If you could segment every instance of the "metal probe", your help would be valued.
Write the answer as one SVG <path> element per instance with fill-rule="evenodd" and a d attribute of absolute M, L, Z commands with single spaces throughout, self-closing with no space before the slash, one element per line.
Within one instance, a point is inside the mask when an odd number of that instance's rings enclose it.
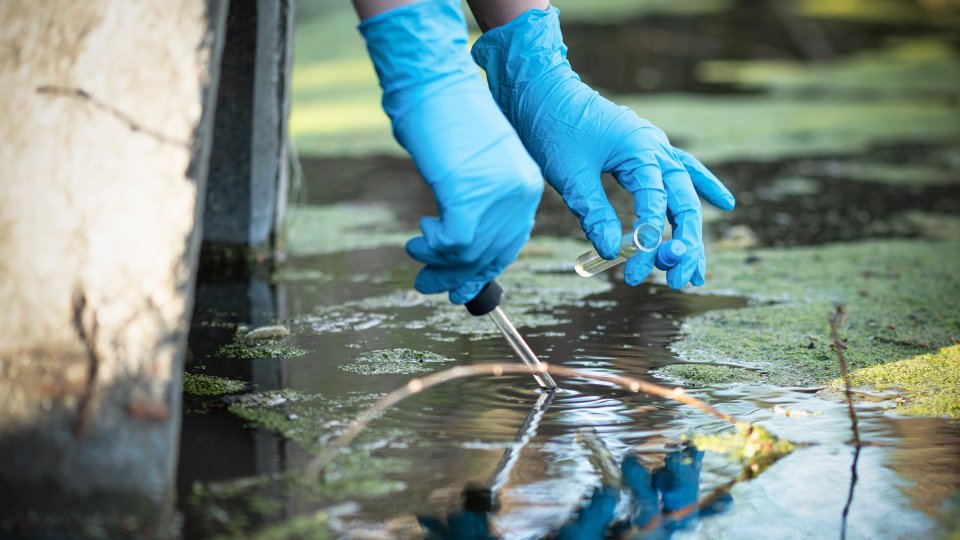
<path fill-rule="evenodd" d="M 475 298 L 466 303 L 465 306 L 471 315 L 477 316 L 488 315 L 503 335 L 511 347 L 527 367 L 534 371 L 533 376 L 540 387 L 552 391 L 557 389 L 557 385 L 549 373 L 545 372 L 539 360 L 510 321 L 499 305 L 503 295 L 503 290 L 496 281 L 492 281 L 484 286 Z"/>

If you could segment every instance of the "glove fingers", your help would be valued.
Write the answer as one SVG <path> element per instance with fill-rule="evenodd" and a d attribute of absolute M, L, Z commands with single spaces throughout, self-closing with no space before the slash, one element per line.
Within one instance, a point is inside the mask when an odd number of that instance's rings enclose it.
<path fill-rule="evenodd" d="M 690 176 L 679 163 L 666 159 L 662 163 L 664 184 L 667 191 L 667 214 L 673 228 L 673 237 L 683 242 L 687 250 L 679 263 L 667 272 L 667 285 L 679 291 L 701 267 L 700 260 L 703 254 L 701 227 L 701 205 L 692 183 Z"/>
<path fill-rule="evenodd" d="M 425 266 L 417 275 L 414 281 L 414 286 L 416 290 L 424 294 L 434 294 L 450 290 L 457 286 L 461 283 L 472 273 L 470 268 L 465 266 L 457 267 L 449 267 Z"/>
<path fill-rule="evenodd" d="M 425 294 L 431 294 L 448 291 L 451 303 L 462 304 L 474 298 L 485 284 L 497 277 L 516 258 L 529 236 L 529 232 L 523 231 L 502 244 L 502 249 L 497 250 L 497 255 L 490 260 L 483 259 L 475 262 L 460 264 L 452 264 L 448 258 L 429 249 L 421 236 L 408 241 L 407 250 L 417 260 L 428 265 L 417 274 L 414 284 L 417 290 Z M 498 237 L 504 237 L 501 233 Z"/>
<path fill-rule="evenodd" d="M 664 218 L 667 208 L 667 196 L 663 184 L 659 168 L 651 166 L 648 166 L 633 170 L 631 174 L 635 179 L 640 179 L 641 175 L 647 179 L 634 185 L 651 187 L 642 187 L 633 192 L 635 214 L 637 218 L 634 224 L 634 228 L 644 224 L 653 226 L 661 235 L 664 225 Z M 628 285 L 634 286 L 640 283 L 647 277 L 654 267 L 656 252 L 640 252 L 627 260 L 624 276 Z"/>
<path fill-rule="evenodd" d="M 463 283 L 452 289 L 449 294 L 450 301 L 455 304 L 463 304 L 473 299 L 485 285 L 497 277 L 515 260 L 523 246 L 529 238 L 529 233 L 521 233 L 505 244 L 505 248 L 499 251 L 499 255 L 488 264 L 481 268 L 473 275 L 465 279 Z"/>
<path fill-rule="evenodd" d="M 667 283 L 669 287 L 678 290 L 695 277 L 694 285 L 702 284 L 705 273 L 705 260 L 703 254 L 702 238 L 700 214 L 698 210 L 688 210 L 671 216 L 674 238 L 683 241 L 687 249 L 686 253 L 678 264 L 667 272 Z"/>
<path fill-rule="evenodd" d="M 694 187 L 697 193 L 712 205 L 723 210 L 732 210 L 735 205 L 735 197 L 711 171 L 692 155 L 678 148 L 673 148 L 674 152 L 680 162 L 686 169 L 691 178 Z"/>
<path fill-rule="evenodd" d="M 477 228 L 480 221 L 479 216 L 483 213 L 483 209 L 477 208 L 452 207 L 454 208 L 442 208 L 440 219 L 428 217 L 422 219 L 420 224 L 429 247 L 433 250 L 461 259 L 469 258 L 468 253 L 482 251 L 476 244 L 477 236 Z"/>
<path fill-rule="evenodd" d="M 612 259 L 617 256 L 622 233 L 621 224 L 602 187 L 599 176 L 592 178 L 570 178 L 565 182 L 566 188 L 560 191 L 561 195 L 571 212 L 579 218 L 581 226 L 587 237 L 601 256 L 607 259 Z"/>
<path fill-rule="evenodd" d="M 410 257 L 419 262 L 428 265 L 437 265 L 441 264 L 440 259 L 429 247 L 426 240 L 422 235 L 409 239 L 405 246 L 406 251 Z"/>

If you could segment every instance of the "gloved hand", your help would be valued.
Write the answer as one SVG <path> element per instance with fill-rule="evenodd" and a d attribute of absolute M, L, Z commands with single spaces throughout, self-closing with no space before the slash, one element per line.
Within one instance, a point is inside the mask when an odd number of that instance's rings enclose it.
<path fill-rule="evenodd" d="M 640 528 L 644 528 L 661 514 L 661 505 L 659 497 L 653 478 L 648 470 L 632 455 L 626 455 L 621 464 L 623 486 L 631 491 L 633 498 L 633 505 L 630 522 Z"/>
<path fill-rule="evenodd" d="M 619 490 L 610 486 L 600 486 L 594 491 L 589 504 L 579 510 L 574 519 L 564 525 L 555 536 L 556 540 L 601 540 L 605 538 L 607 529 L 613 518 L 620 495 Z"/>
<path fill-rule="evenodd" d="M 396 139 L 411 155 L 424 179 L 435 193 L 440 218 L 424 217 L 420 224 L 422 236 L 411 239 L 406 247 L 410 256 L 427 266 L 416 276 L 415 289 L 426 294 L 448 291 L 451 302 L 462 304 L 472 299 L 485 284 L 501 273 L 515 258 L 530 235 L 543 187 L 540 171 L 492 99 L 468 53 L 466 25 L 458 0 L 427 0 L 373 16 L 359 24 L 384 91 L 382 104 L 391 121 Z"/>
<path fill-rule="evenodd" d="M 485 69 L 491 92 L 533 157 L 541 166 L 548 182 L 560 193 L 570 210 L 579 218 L 584 231 L 602 258 L 615 259 L 622 233 L 620 223 L 601 186 L 600 172 L 612 172 L 619 184 L 633 195 L 636 217 L 635 226 L 647 222 L 662 230 L 665 213 L 670 220 L 674 238 L 684 241 L 687 251 L 681 262 L 667 273 L 667 284 L 677 290 L 689 282 L 700 286 L 704 281 L 706 269 L 702 240 L 699 194 L 716 207 L 729 211 L 734 205 L 734 197 L 710 171 L 689 154 L 672 146 L 662 131 L 627 108 L 615 105 L 581 82 L 566 59 L 567 48 L 562 41 L 557 8 L 530 10 L 503 26 L 488 31 L 473 46 L 473 57 Z M 642 253 L 628 259 L 624 275 L 628 284 L 637 285 L 647 276 L 654 264 L 655 253 Z"/>
<path fill-rule="evenodd" d="M 671 521 L 667 526 L 673 529 L 682 528 L 694 522 L 699 514 L 699 510 L 696 506 L 698 498 L 700 484 L 701 464 L 704 452 L 691 445 L 678 451 L 672 452 L 666 456 L 663 467 L 654 472 L 653 478 L 655 486 L 661 495 L 663 513 L 675 512 L 686 508 L 691 512 L 677 520 Z"/>

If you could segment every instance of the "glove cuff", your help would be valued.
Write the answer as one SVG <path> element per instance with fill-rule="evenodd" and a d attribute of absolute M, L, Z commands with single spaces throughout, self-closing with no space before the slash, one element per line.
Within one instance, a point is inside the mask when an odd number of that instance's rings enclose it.
<path fill-rule="evenodd" d="M 411 109 L 426 100 L 434 93 L 460 81 L 480 78 L 467 50 L 468 39 L 466 23 L 458 0 L 425 0 L 380 14 L 362 21 L 358 28 L 364 37 L 383 91 L 383 108 L 395 123 Z"/>
<path fill-rule="evenodd" d="M 507 24 L 488 31 L 478 39 L 471 51 L 473 58 L 486 72 L 489 87 L 497 103 L 514 126 L 520 126 L 525 115 L 523 100 L 531 86 L 536 86 L 538 92 L 547 92 L 566 79 L 579 79 L 566 58 L 567 48 L 563 42 L 559 21 L 559 10 L 552 6 L 545 10 L 529 10 Z M 558 80 L 553 84 L 532 84 L 551 72 Z"/>

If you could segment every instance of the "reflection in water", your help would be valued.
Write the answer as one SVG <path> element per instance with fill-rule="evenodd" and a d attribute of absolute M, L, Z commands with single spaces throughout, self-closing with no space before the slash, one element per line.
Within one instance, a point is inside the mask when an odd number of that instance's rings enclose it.
<path fill-rule="evenodd" d="M 382 481 L 404 486 L 402 497 L 353 491 L 343 496 L 360 503 L 340 518 L 345 530 L 399 516 L 443 516 L 463 510 L 461 495 L 466 485 L 497 486 L 498 511 L 489 516 L 491 530 L 504 538 L 538 538 L 560 529 L 583 503 L 583 496 L 602 485 L 587 449 L 574 441 L 577 429 L 594 428 L 617 461 L 631 454 L 652 474 L 664 467 L 682 434 L 713 433 L 729 428 L 724 423 L 664 400 L 637 395 L 597 381 L 562 380 L 563 389 L 547 404 L 529 376 L 458 380 L 417 394 L 373 422 L 365 448 L 375 459 L 406 464 L 382 473 Z M 339 281 L 356 265 L 346 264 L 330 282 L 292 281 L 278 286 L 262 280 L 214 288 L 201 285 L 191 342 L 196 362 L 207 366 L 205 372 L 255 381 L 262 391 L 282 386 L 336 400 L 362 393 L 373 396 L 397 388 L 409 380 L 407 375 L 366 376 L 338 369 L 364 351 L 403 347 L 428 350 L 467 364 L 514 358 L 501 337 L 451 334 L 449 340 L 437 341 L 401 324 L 322 334 L 294 326 L 294 344 L 310 351 L 306 356 L 284 360 L 238 360 L 212 357 L 217 345 L 232 339 L 233 330 L 208 323 L 289 320 L 343 291 Z M 689 392 L 728 413 L 759 424 L 783 438 L 815 445 L 799 450 L 752 481 L 735 486 L 731 492 L 737 503 L 724 513 L 692 523 L 682 533 L 710 539 L 779 535 L 785 538 L 836 534 L 849 483 L 849 424 L 844 405 L 818 399 L 813 390 L 755 386 L 719 385 Z M 883 413 L 883 399 L 857 404 L 865 447 L 861 460 L 858 493 L 850 512 L 849 537 L 920 535 L 934 525 L 929 516 L 960 483 L 956 466 L 960 437 L 959 427 L 938 419 L 896 419 Z M 659 287 L 630 288 L 615 280 L 612 290 L 591 298 L 609 303 L 598 309 L 563 308 L 568 322 L 529 333 L 532 348 L 546 358 L 576 368 L 643 377 L 645 372 L 675 360 L 666 348 L 677 331 L 674 321 L 699 310 L 742 305 L 739 300 L 678 294 Z M 220 409 L 185 416 L 180 475 L 181 505 L 187 505 L 194 480 L 209 481 L 303 469 L 313 456 L 306 449 L 269 430 L 244 428 L 242 422 Z M 359 283 L 351 293 L 360 297 L 381 296 L 404 288 L 413 274 L 399 250 L 383 249 L 343 255 L 335 260 L 353 259 L 385 270 L 385 279 Z M 274 521 L 328 507 L 336 501 L 296 496 L 282 483 L 266 483 L 255 492 L 277 509 L 262 519 Z M 700 498 L 737 476 L 739 466 L 709 452 L 698 458 Z M 345 421 L 370 401 L 345 402 L 335 413 Z M 331 270 L 325 257 L 312 257 L 295 264 Z M 807 416 L 787 416 L 773 412 L 775 406 L 810 412 Z M 395 319 L 422 316 L 396 308 L 385 310 Z M 185 530 L 195 532 L 189 511 Z"/>
<path fill-rule="evenodd" d="M 588 505 L 578 511 L 574 518 L 563 526 L 557 535 L 558 539 L 599 539 L 611 536 L 637 538 L 667 538 L 677 531 L 694 527 L 699 516 L 708 517 L 727 510 L 733 500 L 724 486 L 701 503 L 699 499 L 701 464 L 704 452 L 691 445 L 683 445 L 664 456 L 662 465 L 652 470 L 642 464 L 635 455 L 627 455 L 618 470 L 615 462 L 601 466 L 603 483 L 595 489 Z M 596 448 L 601 442 L 588 444 L 598 460 L 604 462 L 613 461 Z"/>
<path fill-rule="evenodd" d="M 354 490 L 342 496 L 360 503 L 338 518 L 345 531 L 400 516 L 443 516 L 463 510 L 461 496 L 466 485 L 497 486 L 498 511 L 489 516 L 491 530 L 504 538 L 538 538 L 560 529 L 583 503 L 583 496 L 602 484 L 587 449 L 574 441 L 577 429 L 594 428 L 617 461 L 631 454 L 650 472 L 662 468 L 681 436 L 692 432 L 713 433 L 729 428 L 723 423 L 668 401 L 634 394 L 598 381 L 565 380 L 551 403 L 536 405 L 543 395 L 528 376 L 458 380 L 415 395 L 373 422 L 363 447 L 378 461 L 405 464 L 382 471 L 381 481 L 403 487 L 402 496 Z M 381 268 L 383 279 L 363 281 L 348 293 L 356 298 L 382 296 L 406 287 L 414 271 L 399 249 L 382 249 L 294 261 L 294 265 L 335 270 L 333 280 L 321 282 L 291 280 L 278 286 L 261 279 L 216 289 L 201 285 L 191 343 L 195 359 L 209 373 L 255 381 L 262 391 L 282 386 L 344 402 L 335 412 L 344 422 L 370 401 L 342 399 L 361 393 L 372 396 L 395 389 L 409 380 L 407 375 L 366 376 L 338 369 L 364 351 L 403 347 L 431 351 L 467 364 L 514 358 L 501 337 L 451 334 L 438 341 L 400 323 L 319 334 L 306 327 L 294 327 L 294 344 L 309 351 L 306 356 L 291 359 L 235 360 L 211 356 L 234 332 L 218 323 L 289 320 L 323 305 L 328 298 L 346 295 L 341 284 L 355 268 Z M 682 534 L 705 538 L 733 538 L 777 535 L 786 538 L 837 534 L 849 483 L 849 424 L 844 405 L 815 398 L 814 390 L 755 386 L 721 385 L 688 391 L 725 412 L 759 424 L 782 438 L 815 445 L 798 450 L 752 481 L 735 486 L 731 492 L 737 503 L 724 513 L 692 523 Z M 960 427 L 938 419 L 894 419 L 883 413 L 884 400 L 857 404 L 865 448 L 861 459 L 858 493 L 850 512 L 849 537 L 922 535 L 934 525 L 930 515 L 960 483 L 955 465 L 960 447 Z M 546 359 L 575 368 L 643 377 L 650 370 L 676 361 L 666 348 L 677 332 L 676 320 L 700 310 L 741 306 L 740 300 L 679 294 L 657 287 L 629 288 L 614 279 L 613 289 L 590 299 L 608 302 L 596 310 L 557 306 L 568 322 L 528 333 L 531 347 Z M 180 474 L 180 505 L 186 507 L 194 480 L 207 481 L 302 470 L 313 457 L 307 449 L 269 430 L 244 428 L 243 422 L 221 410 L 185 414 Z M 266 483 L 254 489 L 258 498 L 269 501 L 275 511 L 249 523 L 252 527 L 329 507 L 337 501 L 298 496 L 284 483 Z M 709 452 L 699 458 L 700 498 L 740 474 L 739 466 Z M 399 309 L 378 307 L 396 320 L 423 315 Z M 775 406 L 809 412 L 808 416 L 787 416 L 773 412 Z M 191 513 L 187 511 L 186 532 L 197 531 Z"/>

